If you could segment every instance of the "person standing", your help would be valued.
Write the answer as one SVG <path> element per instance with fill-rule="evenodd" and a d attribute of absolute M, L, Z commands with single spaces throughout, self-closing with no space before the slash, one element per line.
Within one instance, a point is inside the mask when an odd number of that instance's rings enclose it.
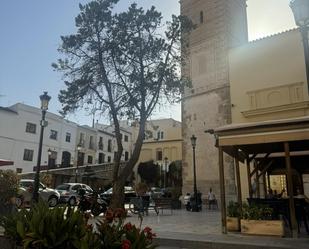
<path fill-rule="evenodd" d="M 209 189 L 211 190 L 209 190 L 207 199 L 208 199 L 209 210 L 210 210 L 212 205 L 217 205 L 215 194 L 212 192 L 212 188 Z"/>

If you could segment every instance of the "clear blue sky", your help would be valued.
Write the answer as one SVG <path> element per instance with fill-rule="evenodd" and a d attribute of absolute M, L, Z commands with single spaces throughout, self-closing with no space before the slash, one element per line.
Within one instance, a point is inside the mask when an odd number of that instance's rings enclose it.
<path fill-rule="evenodd" d="M 83 0 L 9 0 L 1 2 L 0 15 L 0 106 L 8 106 L 20 102 L 34 106 L 40 106 L 39 96 L 44 91 L 48 91 L 52 98 L 50 104 L 50 111 L 56 113 L 61 108 L 57 98 L 58 92 L 63 86 L 60 74 L 52 70 L 51 63 L 56 61 L 59 56 L 57 49 L 60 43 L 60 36 L 74 33 L 75 30 L 74 21 L 75 16 L 79 13 L 78 3 L 85 3 L 89 1 Z M 248 0 L 248 10 L 249 36 L 251 40 L 282 31 L 295 27 L 291 11 L 288 6 L 289 0 Z M 154 4 L 160 12 L 161 11 L 167 20 L 172 14 L 179 14 L 179 0 L 137 0 L 135 2 L 147 8 Z M 159 112 L 155 117 L 172 117 L 180 121 L 180 107 L 178 105 L 173 108 L 168 108 Z M 90 124 L 90 117 L 86 117 L 81 113 L 68 118 L 73 121 Z M 120 0 L 119 9 L 124 9 L 133 1 Z"/>

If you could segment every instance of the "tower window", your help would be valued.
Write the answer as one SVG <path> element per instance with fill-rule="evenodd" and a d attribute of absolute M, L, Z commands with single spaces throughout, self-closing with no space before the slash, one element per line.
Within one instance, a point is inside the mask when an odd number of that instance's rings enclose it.
<path fill-rule="evenodd" d="M 200 13 L 200 23 L 201 25 L 204 21 L 204 14 L 202 10 Z"/>

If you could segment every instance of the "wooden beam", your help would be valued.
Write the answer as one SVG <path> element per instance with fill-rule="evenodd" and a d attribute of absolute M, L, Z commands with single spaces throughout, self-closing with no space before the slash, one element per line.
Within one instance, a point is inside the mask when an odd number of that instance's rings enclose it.
<path fill-rule="evenodd" d="M 256 154 L 252 155 L 248 160 L 249 160 L 249 163 L 258 155 Z"/>
<path fill-rule="evenodd" d="M 295 211 L 294 198 L 293 188 L 292 171 L 290 156 L 289 143 L 287 142 L 284 143 L 285 158 L 287 177 L 287 182 L 289 201 L 289 206 L 290 214 L 292 229 L 292 236 L 295 238 L 299 237 L 298 236 L 298 231 L 297 227 L 298 227 L 296 219 Z"/>
<path fill-rule="evenodd" d="M 250 162 L 249 157 L 246 161 L 247 167 L 247 173 L 248 183 L 249 195 L 251 199 L 253 194 L 252 192 L 252 188 L 251 175 L 250 176 L 251 171 L 250 166 Z"/>
<path fill-rule="evenodd" d="M 233 135 L 229 136 L 219 135 L 219 146 L 233 146 L 240 145 L 259 144 L 272 143 L 288 141 L 296 141 L 309 140 L 309 129 L 303 129 L 299 130 L 294 130 L 283 132 L 279 132 L 259 133 L 251 134 Z"/>
<path fill-rule="evenodd" d="M 221 204 L 221 217 L 222 229 L 222 233 L 225 234 L 227 233 L 226 220 L 226 209 L 225 192 L 225 188 L 224 169 L 224 163 L 223 152 L 222 147 L 219 147 L 219 172 L 220 186 Z"/>
<path fill-rule="evenodd" d="M 237 189 L 237 197 L 238 203 L 240 206 L 240 210 L 242 210 L 242 200 L 241 183 L 240 177 L 239 162 L 238 157 L 235 157 L 235 163 L 236 173 Z M 237 150 L 236 153 L 237 154 L 238 154 Z"/>
<path fill-rule="evenodd" d="M 263 174 L 263 180 L 264 194 L 264 198 L 268 197 L 267 196 L 267 192 L 266 179 L 266 174 Z"/>
<path fill-rule="evenodd" d="M 267 153 L 264 157 L 260 162 L 261 163 L 255 164 L 254 170 L 252 171 L 250 176 L 252 177 L 257 172 L 259 167 L 264 164 L 271 153 Z"/>
<path fill-rule="evenodd" d="M 273 160 L 269 162 L 261 172 L 258 176 L 259 177 L 260 177 L 266 173 L 266 171 L 270 168 L 274 161 L 275 160 Z"/>

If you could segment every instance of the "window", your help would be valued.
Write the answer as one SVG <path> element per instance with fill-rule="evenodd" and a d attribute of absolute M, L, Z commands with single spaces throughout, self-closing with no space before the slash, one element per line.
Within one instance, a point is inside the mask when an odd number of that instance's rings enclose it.
<path fill-rule="evenodd" d="M 93 136 L 90 136 L 89 145 L 89 149 L 94 149 L 94 147 Z"/>
<path fill-rule="evenodd" d="M 127 142 L 128 142 L 128 136 L 126 134 L 124 137 L 124 141 Z"/>
<path fill-rule="evenodd" d="M 31 133 L 35 134 L 36 132 L 36 124 L 31 123 L 27 122 L 26 125 L 26 131 L 27 133 Z"/>
<path fill-rule="evenodd" d="M 202 10 L 200 13 L 200 24 L 204 23 L 204 14 Z"/>
<path fill-rule="evenodd" d="M 71 133 L 68 133 L 67 131 L 65 141 L 68 142 L 70 142 L 71 138 Z"/>
<path fill-rule="evenodd" d="M 83 147 L 85 146 L 85 134 L 84 133 L 80 133 L 79 144 L 82 148 Z"/>
<path fill-rule="evenodd" d="M 55 130 L 50 130 L 50 139 L 57 140 L 57 133 L 59 133 Z"/>
<path fill-rule="evenodd" d="M 112 157 L 108 156 L 108 162 L 111 162 L 111 158 Z"/>
<path fill-rule="evenodd" d="M 125 161 L 128 161 L 129 157 L 129 152 L 126 151 L 125 154 Z"/>
<path fill-rule="evenodd" d="M 93 157 L 92 156 L 88 156 L 88 161 L 87 159 L 88 164 L 92 164 L 93 160 Z"/>
<path fill-rule="evenodd" d="M 164 137 L 164 132 L 162 131 L 160 132 L 159 130 L 157 133 L 157 140 L 165 138 Z"/>
<path fill-rule="evenodd" d="M 105 162 L 105 154 L 103 153 L 99 153 L 98 163 L 100 164 Z"/>
<path fill-rule="evenodd" d="M 34 150 L 24 149 L 24 153 L 23 158 L 24 161 L 33 161 L 33 156 Z"/>
<path fill-rule="evenodd" d="M 108 141 L 108 152 L 111 152 L 112 150 L 112 141 L 110 138 Z"/>
<path fill-rule="evenodd" d="M 162 161 L 162 152 L 160 149 L 158 152 L 157 150 L 156 159 L 158 161 Z"/>
<path fill-rule="evenodd" d="M 120 140 L 124 139 L 123 138 L 123 134 L 121 132 L 120 134 Z"/>
<path fill-rule="evenodd" d="M 103 150 L 103 137 L 100 137 L 99 139 L 99 143 L 98 144 L 99 150 Z"/>

